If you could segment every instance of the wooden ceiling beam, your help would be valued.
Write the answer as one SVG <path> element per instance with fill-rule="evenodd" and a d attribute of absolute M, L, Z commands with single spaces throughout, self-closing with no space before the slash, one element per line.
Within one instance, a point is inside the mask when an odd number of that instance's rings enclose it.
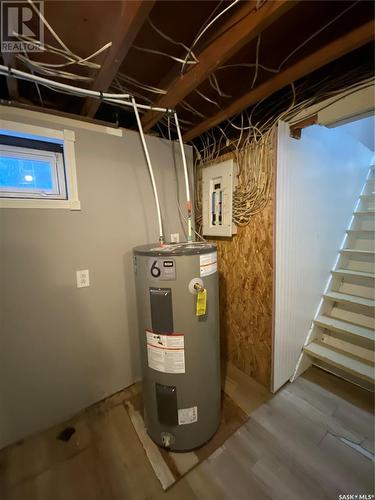
<path fill-rule="evenodd" d="M 155 2 L 154 0 L 122 0 L 122 7 L 121 14 L 111 34 L 112 45 L 96 78 L 91 89 L 104 92 L 108 91 L 109 88 L 138 33 L 145 21 Z M 84 102 L 82 109 L 81 114 L 88 117 L 94 117 L 100 104 L 98 100 L 87 98 Z"/>
<path fill-rule="evenodd" d="M 282 88 L 356 49 L 370 42 L 374 39 L 374 24 L 372 20 L 345 34 L 333 41 L 317 50 L 308 56 L 272 77 L 254 89 L 248 92 L 224 109 L 213 116 L 206 119 L 185 133 L 183 136 L 184 141 L 189 141 L 215 126 L 239 113 L 243 110 L 263 99 L 266 98 Z"/>
<path fill-rule="evenodd" d="M 263 31 L 296 4 L 299 0 L 280 0 L 276 1 L 268 1 L 261 5 L 259 9 L 256 9 L 256 1 L 241 2 L 239 9 L 225 23 L 225 29 L 219 29 L 218 34 L 197 57 L 200 62 L 187 69 L 186 73 L 176 76 L 167 88 L 167 94 L 163 95 L 154 105 L 159 107 L 173 108 L 204 81 L 205 81 L 212 72 L 229 59 L 245 45 L 255 38 Z M 142 125 L 147 132 L 164 114 L 160 112 L 150 111 L 142 117 Z"/>

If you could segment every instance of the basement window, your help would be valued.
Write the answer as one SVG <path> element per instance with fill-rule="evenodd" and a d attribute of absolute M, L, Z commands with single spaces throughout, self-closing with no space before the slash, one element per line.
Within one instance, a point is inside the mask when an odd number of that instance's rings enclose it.
<path fill-rule="evenodd" d="M 77 193 L 74 150 L 74 133 L 69 131 L 56 131 L 34 127 L 36 132 L 44 132 L 45 136 L 21 132 L 21 124 L 14 124 L 18 130 L 12 130 L 0 129 L 0 207 L 7 208 L 57 208 L 80 209 Z"/>

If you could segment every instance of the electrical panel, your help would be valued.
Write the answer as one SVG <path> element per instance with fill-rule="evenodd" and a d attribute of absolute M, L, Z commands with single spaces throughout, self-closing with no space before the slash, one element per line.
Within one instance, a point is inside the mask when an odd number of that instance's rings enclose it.
<path fill-rule="evenodd" d="M 232 159 L 231 159 L 202 169 L 202 206 L 203 228 L 203 235 L 210 236 L 217 236 L 230 237 L 237 232 L 237 228 L 232 222 L 233 192 L 235 185 L 235 169 L 236 165 Z"/>

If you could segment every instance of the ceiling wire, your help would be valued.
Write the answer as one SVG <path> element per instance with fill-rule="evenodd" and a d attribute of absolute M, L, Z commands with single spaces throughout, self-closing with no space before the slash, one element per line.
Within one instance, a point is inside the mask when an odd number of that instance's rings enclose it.
<path fill-rule="evenodd" d="M 259 36 L 257 41 L 256 56 L 256 63 L 238 63 L 219 66 L 217 69 L 221 70 L 224 69 L 228 69 L 238 67 L 247 67 L 251 68 L 254 67 L 255 69 L 253 80 L 251 88 L 253 88 L 257 79 L 258 73 L 259 68 L 272 73 L 279 73 L 281 69 L 289 59 L 309 42 L 317 36 L 323 31 L 340 18 L 362 0 L 356 0 L 333 18 L 327 23 L 318 30 L 311 35 L 300 44 L 291 51 L 281 62 L 277 68 L 271 68 L 263 65 L 259 63 L 259 56 L 260 40 Z"/>
<path fill-rule="evenodd" d="M 112 91 L 118 91 L 122 93 L 126 93 L 133 94 L 134 96 L 142 99 L 150 104 L 152 104 L 152 100 L 135 90 L 127 88 L 125 84 L 124 86 L 121 81 L 115 77 L 115 78 L 109 90 Z"/>
<path fill-rule="evenodd" d="M 348 85 L 347 74 L 323 85 L 313 96 L 297 101 L 299 91 L 292 82 L 291 87 L 292 99 L 285 111 L 273 112 L 269 118 L 261 124 L 254 122 L 255 112 L 266 99 L 258 102 L 250 112 L 241 112 L 234 118 L 206 132 L 199 137 L 203 147 L 195 145 L 196 155 L 193 169 L 196 173 L 195 196 L 196 224 L 199 232 L 201 228 L 202 222 L 201 184 L 202 168 L 213 163 L 234 157 L 238 167 L 237 179 L 238 183 L 234 193 L 233 202 L 233 222 L 239 226 L 247 225 L 253 216 L 263 210 L 269 201 L 271 193 L 273 165 L 272 152 L 275 146 L 275 135 L 276 125 L 279 120 L 289 120 L 302 110 L 327 97 L 331 98 L 329 104 L 320 106 L 318 110 L 314 109 L 314 114 L 328 106 L 361 89 L 366 88 L 373 84 L 375 79 L 372 75 Z M 228 126 L 232 127 L 240 133 L 232 139 L 225 132 Z M 232 152 L 223 155 L 222 150 L 232 146 Z M 351 78 L 358 77 L 357 70 L 352 72 Z M 349 92 L 343 93 L 344 84 Z M 239 125 L 234 122 L 237 118 L 241 121 Z M 331 100 L 333 95 L 338 95 L 337 99 Z M 215 137 L 214 129 L 220 133 Z M 303 84 L 298 87 L 303 89 Z"/>
<path fill-rule="evenodd" d="M 223 92 L 220 87 L 216 76 L 215 73 L 211 73 L 209 76 L 209 82 L 212 88 L 218 93 L 220 97 L 229 98 L 233 97 L 232 96 Z"/>
<path fill-rule="evenodd" d="M 240 0 L 235 0 L 230 4 L 211 20 L 205 27 L 197 36 L 193 41 L 193 42 L 187 54 L 186 55 L 185 59 L 181 68 L 181 75 L 184 72 L 186 64 L 188 64 L 188 59 L 193 49 L 202 37 L 213 24 L 229 10 L 235 6 Z"/>
<path fill-rule="evenodd" d="M 215 101 L 211 99 L 205 95 L 197 89 L 196 89 L 193 91 L 201 97 L 208 102 L 212 103 L 213 104 L 220 109 L 221 109 L 221 106 Z"/>
<path fill-rule="evenodd" d="M 41 92 L 39 84 L 36 82 L 35 81 L 35 86 L 37 91 L 40 102 L 42 107 L 44 107 L 44 103 Z M 24 53 L 27 58 L 27 54 L 25 50 L 24 49 Z M 32 69 L 31 67 L 31 70 L 32 74 L 35 74 Z"/>
<path fill-rule="evenodd" d="M 151 93 L 164 95 L 167 94 L 167 91 L 163 89 L 146 84 L 140 82 L 135 79 L 120 72 L 119 71 L 116 75 L 117 78 L 127 83 L 135 86 L 141 89 Z"/>
<path fill-rule="evenodd" d="M 201 118 L 207 118 L 206 116 L 197 110 L 192 106 L 185 100 L 183 100 L 179 102 L 179 104 L 180 106 L 191 113 L 196 115 Z"/>
<path fill-rule="evenodd" d="M 298 51 L 310 41 L 318 35 L 341 17 L 350 10 L 357 4 L 362 0 L 356 0 L 327 23 L 325 25 L 315 32 L 303 42 L 299 45 L 280 63 L 278 67 L 278 71 L 282 70 L 281 69 L 288 60 Z"/>
<path fill-rule="evenodd" d="M 78 75 L 64 71 L 57 68 L 61 68 L 73 65 L 80 65 L 92 69 L 100 69 L 100 65 L 90 61 L 109 48 L 113 42 L 109 42 L 89 56 L 84 58 L 77 55 L 71 51 L 55 31 L 44 16 L 31 0 L 27 1 L 47 29 L 62 48 L 60 49 L 47 44 L 43 44 L 39 41 L 36 41 L 26 36 L 22 36 L 16 33 L 13 34 L 21 41 L 28 41 L 39 47 L 45 53 L 50 52 L 61 57 L 65 58 L 67 62 L 55 64 L 32 60 L 26 52 L 24 55 L 18 54 L 15 56 L 28 66 L 33 68 L 34 71 L 48 76 L 55 76 L 66 79 L 85 81 L 89 81 L 93 79 L 92 77 Z"/>
<path fill-rule="evenodd" d="M 169 58 L 177 62 L 184 64 L 184 63 L 188 65 L 193 65 L 197 64 L 197 61 L 193 60 L 187 60 L 185 63 L 185 60 L 171 55 L 162 51 L 147 48 L 132 44 L 132 48 L 142 52 L 158 55 Z"/>
<path fill-rule="evenodd" d="M 190 50 L 188 46 L 181 42 L 175 40 L 168 35 L 166 34 L 160 29 L 155 26 L 150 17 L 149 18 L 148 16 L 147 21 L 154 30 L 155 31 L 163 38 L 172 43 L 176 45 L 182 46 L 186 51 Z M 198 60 L 193 51 L 189 52 L 193 58 L 197 63 L 199 61 Z"/>
<path fill-rule="evenodd" d="M 258 76 L 259 62 L 259 57 L 261 38 L 261 33 L 260 33 L 257 38 L 256 51 L 256 58 L 254 75 L 253 80 L 251 85 L 251 89 L 253 89 L 255 85 Z"/>

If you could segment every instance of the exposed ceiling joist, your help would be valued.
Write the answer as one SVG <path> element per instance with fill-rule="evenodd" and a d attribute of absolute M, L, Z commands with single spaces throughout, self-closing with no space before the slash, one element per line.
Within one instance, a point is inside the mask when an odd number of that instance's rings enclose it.
<path fill-rule="evenodd" d="M 10 100 L 18 100 L 19 95 L 18 90 L 18 83 L 16 78 L 7 77 L 6 82 L 7 80 L 7 86 Z M 14 53 L 8 52 L 2 52 L 2 56 L 5 67 L 6 66 L 14 68 L 15 66 L 15 60 Z"/>
<path fill-rule="evenodd" d="M 206 119 L 185 133 L 183 137 L 184 141 L 188 141 L 198 136 L 207 130 L 232 117 L 248 107 L 269 96 L 280 89 L 354 50 L 374 40 L 373 21 L 369 21 L 361 26 L 349 32 L 318 50 L 284 70 L 247 93 L 227 107 L 213 116 Z"/>
<path fill-rule="evenodd" d="M 120 18 L 116 23 L 117 28 L 113 30 L 112 37 L 112 45 L 100 70 L 99 71 L 92 87 L 95 90 L 106 92 L 109 88 L 120 66 L 130 49 L 133 42 L 151 10 L 154 4 L 154 0 L 122 0 L 123 5 Z M 82 115 L 90 117 L 94 117 L 97 110 L 100 104 L 100 101 L 88 98 L 84 102 L 82 109 Z"/>
<path fill-rule="evenodd" d="M 182 75 L 177 75 L 167 88 L 167 94 L 163 95 L 154 105 L 169 108 L 173 108 L 204 81 L 219 66 L 227 61 L 245 45 L 252 40 L 296 4 L 298 0 L 280 0 L 278 1 L 267 1 L 256 11 L 256 1 L 246 2 L 240 7 L 241 11 L 237 11 L 225 24 L 228 28 L 220 31 L 219 36 L 215 36 L 214 40 L 197 56 L 199 62 Z M 143 116 L 142 121 L 145 130 L 149 130 L 153 125 L 159 121 L 164 113 L 149 111 Z"/>

